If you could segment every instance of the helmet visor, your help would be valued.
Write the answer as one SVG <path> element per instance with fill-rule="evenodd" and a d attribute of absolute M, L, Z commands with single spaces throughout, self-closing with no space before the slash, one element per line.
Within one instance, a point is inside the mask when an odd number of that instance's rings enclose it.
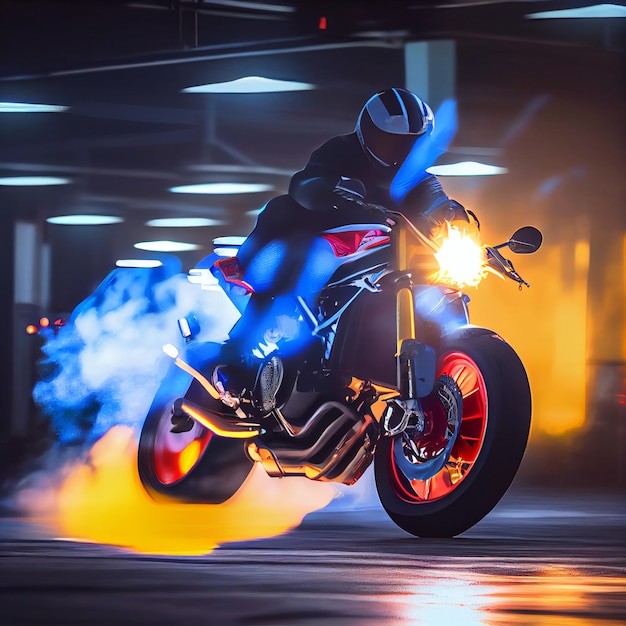
<path fill-rule="evenodd" d="M 363 115 L 361 121 L 361 126 L 362 144 L 365 151 L 371 155 L 376 161 L 385 166 L 400 166 L 406 158 L 420 135 L 412 134 L 399 134 L 384 132 L 376 126 L 368 115 Z"/>

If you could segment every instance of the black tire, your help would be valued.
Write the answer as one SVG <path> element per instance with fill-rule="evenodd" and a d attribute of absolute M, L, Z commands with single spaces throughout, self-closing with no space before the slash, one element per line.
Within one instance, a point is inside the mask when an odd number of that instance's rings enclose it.
<path fill-rule="evenodd" d="M 439 375 L 446 373 L 456 380 L 463 394 L 463 415 L 458 435 L 450 456 L 451 462 L 428 481 L 410 481 L 394 459 L 394 442 L 397 437 L 381 437 L 375 456 L 375 480 L 381 503 L 393 521 L 404 530 L 418 537 L 453 537 L 470 528 L 490 512 L 510 486 L 519 467 L 527 444 L 531 415 L 531 393 L 525 369 L 513 349 L 497 335 L 483 329 L 472 329 L 444 343 L 439 362 Z M 429 396 L 424 405 L 439 401 Z M 453 461 L 463 459 L 465 463 L 458 462 L 455 469 Z"/>
<path fill-rule="evenodd" d="M 251 472 L 253 463 L 246 454 L 243 440 L 229 439 L 216 436 L 196 422 L 188 433 L 171 433 L 171 411 L 174 400 L 183 395 L 198 404 L 211 400 L 194 380 L 187 392 L 183 388 L 179 394 L 173 393 L 169 385 L 168 390 L 161 390 L 155 399 L 142 428 L 139 442 L 138 457 L 139 476 L 144 487 L 155 500 L 173 500 L 191 503 L 219 504 L 231 498 L 242 486 Z"/>

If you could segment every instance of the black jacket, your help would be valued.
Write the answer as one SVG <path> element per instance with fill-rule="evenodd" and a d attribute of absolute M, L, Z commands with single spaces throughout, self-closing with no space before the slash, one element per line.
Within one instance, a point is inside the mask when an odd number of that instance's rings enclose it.
<path fill-rule="evenodd" d="M 371 204 L 381 205 L 392 210 L 401 210 L 410 215 L 431 213 L 441 206 L 449 207 L 449 199 L 436 177 L 427 173 L 422 181 L 398 204 L 392 200 L 389 189 L 395 170 L 377 165 L 367 157 L 361 146 L 355 133 L 333 137 L 313 152 L 306 166 L 292 177 L 288 193 L 298 204 L 312 211 L 323 211 L 332 207 L 337 197 L 333 190 L 341 177 L 358 179 L 366 186 L 366 201 Z"/>

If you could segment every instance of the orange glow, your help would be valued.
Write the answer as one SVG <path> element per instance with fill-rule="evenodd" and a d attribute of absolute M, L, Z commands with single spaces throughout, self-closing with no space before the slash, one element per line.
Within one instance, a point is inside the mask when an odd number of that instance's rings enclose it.
<path fill-rule="evenodd" d="M 39 321 L 41 327 L 48 327 L 50 324 L 50 320 L 46 317 L 42 317 Z"/>
<path fill-rule="evenodd" d="M 184 476 L 188 473 L 198 460 L 202 449 L 202 444 L 198 439 L 194 439 L 181 451 L 179 458 L 179 466 L 180 474 Z"/>
<path fill-rule="evenodd" d="M 514 347 L 524 364 L 530 380 L 533 402 L 533 432 L 557 436 L 585 424 L 588 332 L 587 328 L 588 242 L 581 240 L 571 249 L 565 252 L 560 245 L 545 244 L 536 255 L 514 258 L 516 267 L 532 287 L 520 291 L 509 281 L 486 281 L 472 298 L 471 309 L 471 321 L 478 325 L 497 329 L 499 334 Z M 571 281 L 565 282 L 568 266 L 574 268 Z"/>
<path fill-rule="evenodd" d="M 32 335 L 37 333 L 38 331 L 38 327 L 31 324 L 31 325 L 26 326 L 26 328 L 25 330 L 27 334 Z"/>
<path fill-rule="evenodd" d="M 623 359 L 626 360 L 626 269 L 623 268 L 626 264 L 626 232 L 623 237 L 621 256 L 622 260 L 622 294 L 624 294 L 622 302 L 623 302 L 622 318 L 623 320 L 621 331 L 622 338 L 621 353 Z M 623 384 L 626 391 L 626 379 Z"/>
<path fill-rule="evenodd" d="M 86 462 L 74 464 L 63 471 L 65 477 L 60 488 L 54 495 L 56 514 L 53 524 L 60 535 L 73 539 L 120 546 L 137 552 L 155 554 L 199 555 L 208 553 L 222 543 L 247 540 L 281 534 L 297 526 L 306 514 L 327 505 L 337 493 L 329 483 L 315 483 L 303 478 L 273 479 L 257 466 L 240 492 L 223 505 L 193 505 L 174 503 L 158 503 L 152 500 L 143 489 L 136 470 L 137 445 L 135 432 L 130 428 L 116 425 L 91 448 Z M 193 462 L 194 449 L 190 451 L 184 462 Z"/>
<path fill-rule="evenodd" d="M 609 625 L 615 623 L 612 619 L 595 619 L 587 617 L 605 610 L 623 589 L 625 580 L 622 576 L 602 576 L 566 566 L 555 566 L 540 570 L 524 565 L 512 563 L 510 575 L 496 575 L 464 570 L 462 581 L 451 575 L 449 570 L 442 568 L 430 568 L 421 572 L 419 583 L 407 588 L 397 617 L 398 621 L 419 624 L 462 624 L 466 626 L 478 626 L 486 624 L 519 625 L 541 624 L 555 626 Z"/>

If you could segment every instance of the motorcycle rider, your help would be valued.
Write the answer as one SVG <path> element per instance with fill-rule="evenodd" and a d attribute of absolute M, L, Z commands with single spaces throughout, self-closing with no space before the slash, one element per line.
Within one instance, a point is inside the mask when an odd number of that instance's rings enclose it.
<path fill-rule="evenodd" d="M 420 172 L 414 187 L 399 201 L 393 200 L 390 190 L 391 182 L 418 140 L 432 134 L 435 122 L 431 108 L 414 93 L 402 88 L 389 88 L 378 92 L 369 98 L 360 112 L 353 132 L 331 138 L 312 153 L 306 166 L 292 177 L 287 194 L 271 199 L 259 215 L 255 228 L 237 254 L 240 269 L 239 278 L 254 291 L 242 316 L 234 326 L 222 351 L 221 362 L 213 371 L 213 381 L 226 405 L 238 408 L 244 390 L 257 390 L 261 380 L 260 371 L 270 358 L 281 354 L 290 337 L 289 330 L 276 333 L 276 326 L 285 326 L 286 315 L 281 317 L 281 302 L 290 301 L 303 290 L 306 282 L 308 290 L 319 291 L 329 276 L 319 278 L 324 272 L 316 267 L 314 243 L 317 235 L 323 230 L 354 223 L 385 224 L 388 216 L 379 207 L 400 210 L 415 222 L 426 222 L 426 228 L 446 219 L 466 218 L 464 208 L 449 199 L 436 177 L 428 172 Z M 256 394 L 262 412 L 273 409 L 274 382 L 273 387 Z"/>

